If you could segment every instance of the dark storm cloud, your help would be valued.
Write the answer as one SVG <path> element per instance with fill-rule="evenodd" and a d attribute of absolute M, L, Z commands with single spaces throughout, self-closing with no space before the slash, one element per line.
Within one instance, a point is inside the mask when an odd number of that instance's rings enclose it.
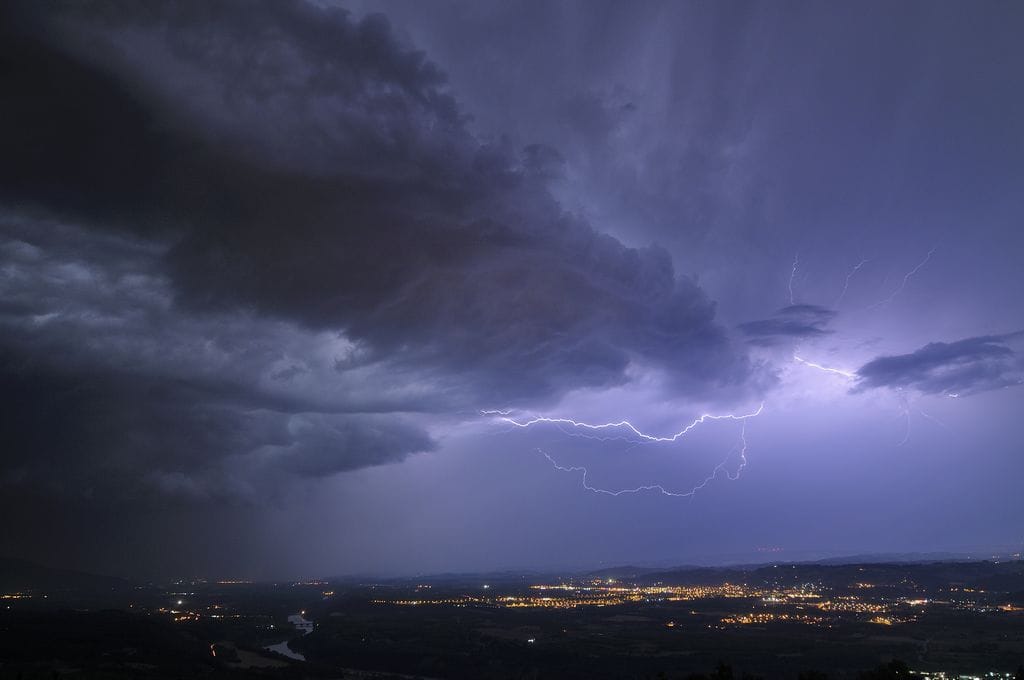
<path fill-rule="evenodd" d="M 80 374 L 66 375 L 25 369 L 6 357 L 2 362 L 6 385 L 0 396 L 4 450 L 0 460 L 0 485 L 27 486 L 65 497 L 115 503 L 163 501 L 165 495 L 190 500 L 266 501 L 291 477 L 320 477 L 362 467 L 397 462 L 412 453 L 432 450 L 435 444 L 423 429 L 393 416 L 293 413 L 257 403 L 251 395 L 239 398 L 208 387 L 174 383 L 141 375 Z"/>
<path fill-rule="evenodd" d="M 858 380 L 857 391 L 881 387 L 907 388 L 930 394 L 939 393 L 962 396 L 1024 383 L 1024 358 L 1007 344 L 1023 336 L 1023 332 L 1009 334 L 974 337 L 950 343 L 933 342 L 909 354 L 879 357 L 862 366 L 857 372 Z"/>
<path fill-rule="evenodd" d="M 714 306 L 691 280 L 676 277 L 667 253 L 656 248 L 630 250 L 562 211 L 544 187 L 535 147 L 524 156 L 500 146 L 481 146 L 468 135 L 438 71 L 419 55 L 396 44 L 381 16 L 355 23 L 342 12 L 326 12 L 297 3 L 235 4 L 170 5 L 70 5 L 52 21 L 62 42 L 89 45 L 76 55 L 74 116 L 108 133 L 101 148 L 75 147 L 80 172 L 52 179 L 48 167 L 65 163 L 66 121 L 57 112 L 44 121 L 28 121 L 29 113 L 66 99 L 61 67 L 40 87 L 41 77 L 27 78 L 34 90 L 18 92 L 25 118 L 8 128 L 8 137 L 29 125 L 36 130 L 31 148 L 19 143 L 5 161 L 22 197 L 54 209 L 99 212 L 98 221 L 148 234 L 159 224 L 177 239 L 167 258 L 180 303 L 199 309 L 223 309 L 245 305 L 316 328 L 337 328 L 380 351 L 483 377 L 508 398 L 543 394 L 569 386 L 615 383 L 633 356 L 645 359 L 679 375 L 710 381 L 741 378 L 743 369 L 714 320 Z M 95 144 L 97 129 L 74 134 Z M 14 169 L 22 165 L 39 168 L 38 175 Z"/>
<path fill-rule="evenodd" d="M 337 375 L 332 351 L 316 361 L 317 347 L 330 346 L 330 334 L 311 337 L 287 326 L 243 316 L 186 317 L 172 305 L 168 282 L 153 273 L 159 254 L 124 238 L 97 234 L 60 225 L 5 216 L 0 222 L 0 249 L 4 264 L 0 292 L 7 304 L 0 308 L 0 373 L 5 377 L 0 396 L 0 485 L 33 488 L 71 498 L 145 502 L 162 498 L 260 500 L 291 477 L 317 476 L 400 460 L 411 453 L 434 448 L 426 431 L 400 415 L 375 415 L 351 411 L 393 409 L 398 405 L 386 396 L 387 382 L 378 378 L 378 394 L 356 395 L 347 380 L 337 380 L 347 397 L 319 387 L 306 374 Z"/>
<path fill-rule="evenodd" d="M 434 442 L 421 430 L 389 417 L 375 416 L 349 416 L 341 418 L 318 414 L 293 420 L 290 429 L 293 439 L 285 449 L 271 454 L 273 466 L 304 476 L 319 477 L 370 465 L 379 465 L 395 461 L 410 451 L 427 451 L 434 448 Z M 337 451 L 359 451 L 359 458 L 344 458 L 337 455 Z"/>
<path fill-rule="evenodd" d="M 0 120 L 0 200 L 6 207 L 3 255 L 4 399 L 19 416 L 4 419 L 3 479 L 8 483 L 47 484 L 62 492 L 141 497 L 151 490 L 184 497 L 257 496 L 280 475 L 315 476 L 398 460 L 434 445 L 425 429 L 396 412 L 451 410 L 552 398 L 571 388 L 619 384 L 632 363 L 662 371 L 693 394 L 744 382 L 750 369 L 715 320 L 715 306 L 693 280 L 675 275 L 669 254 L 656 247 L 630 249 L 561 209 L 545 184 L 562 171 L 559 152 L 539 144 L 519 150 L 474 140 L 437 67 L 397 41 L 380 15 L 359 21 L 300 2 L 66 3 L 6 7 L 1 38 L 5 102 Z"/>
<path fill-rule="evenodd" d="M 738 327 L 751 343 L 765 346 L 777 344 L 787 340 L 819 337 L 833 332 L 826 327 L 837 315 L 835 311 L 819 306 L 807 304 L 800 304 L 783 307 L 772 318 L 741 323 Z"/>

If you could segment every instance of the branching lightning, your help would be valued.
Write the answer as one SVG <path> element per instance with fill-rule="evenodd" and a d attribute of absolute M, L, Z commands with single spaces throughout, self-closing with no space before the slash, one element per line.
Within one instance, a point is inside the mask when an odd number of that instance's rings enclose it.
<path fill-rule="evenodd" d="M 543 424 L 555 425 L 571 436 L 580 436 L 600 441 L 622 439 L 639 443 L 674 443 L 684 437 L 696 427 L 708 421 L 727 420 L 739 421 L 741 425 L 739 452 L 739 465 L 733 473 L 723 469 L 734 456 L 737 449 L 733 447 L 722 462 L 715 467 L 709 476 L 688 491 L 671 490 L 660 484 L 641 485 L 636 487 L 614 490 L 591 485 L 588 480 L 589 470 L 583 466 L 566 466 L 559 464 L 555 458 L 545 451 L 538 449 L 557 471 L 582 473 L 582 486 L 588 491 L 605 495 L 616 496 L 652 491 L 671 497 L 691 497 L 712 482 L 724 470 L 727 478 L 731 480 L 738 479 L 747 462 L 746 420 L 759 416 L 765 407 L 763 401 L 755 411 L 739 414 L 702 414 L 678 431 L 670 435 L 657 435 L 644 432 L 627 420 L 602 423 L 590 423 L 568 418 L 559 418 L 540 416 L 525 420 L 520 420 L 510 417 L 511 411 L 493 410 L 480 411 L 482 415 L 491 415 L 512 426 L 523 429 Z M 624 430 L 625 434 L 606 435 L 602 433 Z"/>
<path fill-rule="evenodd" d="M 788 286 L 789 294 L 789 303 L 791 306 L 795 304 L 794 290 L 793 286 L 799 262 L 799 253 L 797 252 L 794 257 Z"/>
<path fill-rule="evenodd" d="M 867 259 L 863 259 L 857 264 L 847 273 L 842 291 L 832 306 L 837 307 L 842 302 L 848 290 L 851 279 L 859 269 L 870 261 Z"/>
<path fill-rule="evenodd" d="M 646 433 L 640 430 L 627 420 L 594 424 L 567 418 L 536 417 L 525 421 L 517 420 L 506 415 L 501 415 L 500 420 L 520 428 L 527 428 L 539 424 L 550 424 L 567 426 L 577 429 L 596 432 L 621 429 L 628 430 L 641 440 L 649 442 L 672 443 L 683 437 L 696 427 L 706 421 L 725 420 L 733 420 L 742 421 L 760 415 L 765 407 L 763 401 L 755 412 L 743 414 L 724 414 L 720 415 L 704 414 L 695 419 L 679 431 L 671 435 L 665 436 L 659 436 Z M 623 438 L 619 436 L 606 437 L 593 436 L 592 438 L 604 441 Z M 486 414 L 499 412 L 481 412 Z"/>
<path fill-rule="evenodd" d="M 649 491 L 656 491 L 666 496 L 681 498 L 691 498 L 713 481 L 724 468 L 736 450 L 735 446 L 703 481 L 693 487 L 688 491 L 672 491 L 659 484 L 642 485 L 635 487 L 615 490 L 592 486 L 588 481 L 589 470 L 583 466 L 562 466 L 548 453 L 538 448 L 538 450 L 552 465 L 556 470 L 564 472 L 582 472 L 581 482 L 584 489 L 593 493 L 616 497 L 621 495 L 632 494 Z M 745 436 L 745 421 L 741 427 L 739 455 L 740 463 L 735 472 L 725 471 L 726 477 L 733 481 L 738 480 L 747 463 L 746 453 L 747 443 Z"/>
<path fill-rule="evenodd" d="M 897 391 L 900 404 L 900 416 L 905 422 L 905 429 L 903 438 L 895 445 L 899 447 L 904 445 L 910 440 L 911 420 L 911 403 L 901 389 Z M 838 375 L 849 380 L 856 380 L 858 376 L 854 373 L 835 368 L 824 366 L 804 359 L 794 353 L 793 360 L 801 364 L 825 372 Z M 918 413 L 924 418 L 948 430 L 948 426 L 938 419 L 918 408 Z M 946 396 L 955 396 L 948 393 Z"/>
<path fill-rule="evenodd" d="M 887 304 L 903 291 L 910 279 L 927 264 L 937 248 L 937 246 L 933 246 L 922 261 L 911 270 L 905 274 L 899 285 L 893 293 L 886 298 L 867 307 L 870 310 Z"/>
<path fill-rule="evenodd" d="M 903 439 L 895 446 L 903 446 L 909 441 L 911 428 L 911 413 L 913 406 L 908 396 L 904 393 L 902 389 L 898 389 L 897 394 L 900 402 L 901 414 L 905 421 L 905 433 Z M 949 432 L 950 428 L 947 424 L 926 412 L 921 409 L 917 408 L 917 412 L 924 418 Z"/>

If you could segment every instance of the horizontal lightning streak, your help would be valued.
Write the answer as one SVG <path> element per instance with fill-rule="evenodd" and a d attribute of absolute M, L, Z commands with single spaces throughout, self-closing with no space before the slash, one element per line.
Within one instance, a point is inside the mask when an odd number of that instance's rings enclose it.
<path fill-rule="evenodd" d="M 797 362 L 812 368 L 826 372 L 836 374 L 852 380 L 857 378 L 857 374 L 852 372 L 846 371 L 840 369 L 828 367 L 806 360 L 794 354 L 793 359 Z"/>
<path fill-rule="evenodd" d="M 668 436 L 658 436 L 645 433 L 626 420 L 596 424 L 589 423 L 567 418 L 538 417 L 523 421 L 506 416 L 501 416 L 500 420 L 520 428 L 527 428 L 539 424 L 546 424 L 563 425 L 591 431 L 599 431 L 623 428 L 628 430 L 643 441 L 667 443 L 674 442 L 687 434 L 698 425 L 710 420 L 732 420 L 741 421 L 760 415 L 764 407 L 763 401 L 756 411 L 740 415 L 732 414 L 715 415 L 711 414 L 704 414 L 694 420 L 676 433 Z"/>
<path fill-rule="evenodd" d="M 649 491 L 656 491 L 666 496 L 673 497 L 693 497 L 699 491 L 703 489 L 714 480 L 723 469 L 732 456 L 734 449 L 729 452 L 724 460 L 717 465 L 709 476 L 688 491 L 672 491 L 659 484 L 642 485 L 635 487 L 615 490 L 592 486 L 588 481 L 589 470 L 583 466 L 562 466 L 548 453 L 538 448 L 538 450 L 552 465 L 555 469 L 564 472 L 582 472 L 581 482 L 584 489 L 593 493 L 615 497 L 623 495 L 639 493 Z M 745 421 L 741 428 L 740 464 L 734 473 L 725 470 L 726 477 L 732 481 L 738 480 L 748 461 L 746 457 L 747 443 L 745 436 Z"/>

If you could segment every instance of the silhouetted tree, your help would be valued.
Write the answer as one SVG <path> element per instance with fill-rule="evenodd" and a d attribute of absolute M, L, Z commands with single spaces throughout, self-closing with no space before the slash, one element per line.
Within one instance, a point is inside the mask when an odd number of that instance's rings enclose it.
<path fill-rule="evenodd" d="M 1020 665 L 1015 674 L 1015 680 L 1024 680 L 1024 665 Z"/>

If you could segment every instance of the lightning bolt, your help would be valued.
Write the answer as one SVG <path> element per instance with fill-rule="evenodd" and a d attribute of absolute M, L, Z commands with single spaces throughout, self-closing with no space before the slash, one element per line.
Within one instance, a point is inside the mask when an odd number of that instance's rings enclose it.
<path fill-rule="evenodd" d="M 747 441 L 745 436 L 746 420 L 756 417 L 764 411 L 763 401 L 754 412 L 738 414 L 702 414 L 678 431 L 670 435 L 657 435 L 644 432 L 627 420 L 602 423 L 590 423 L 568 418 L 558 418 L 539 416 L 524 421 L 510 417 L 510 411 L 494 410 L 481 411 L 481 415 L 497 415 L 499 420 L 515 427 L 524 429 L 543 424 L 554 425 L 562 429 L 566 427 L 583 432 L 565 432 L 568 434 L 603 441 L 628 438 L 621 435 L 604 436 L 596 433 L 618 430 L 623 430 L 636 439 L 635 443 L 674 443 L 698 426 L 708 421 L 727 420 L 739 421 L 741 425 L 739 456 L 740 463 L 735 472 L 724 471 L 729 480 L 737 480 L 747 464 Z M 671 490 L 660 484 L 651 484 L 621 489 L 608 489 L 591 485 L 588 480 L 589 472 L 585 466 L 563 466 L 545 450 L 537 449 L 557 471 L 575 473 L 582 473 L 581 482 L 585 490 L 602 495 L 617 496 L 652 491 L 671 497 L 691 497 L 717 478 L 737 450 L 734 446 L 725 457 L 704 480 L 687 491 Z"/>
<path fill-rule="evenodd" d="M 758 416 L 762 413 L 764 406 L 763 401 L 755 412 L 743 414 L 724 414 L 720 415 L 704 414 L 695 419 L 676 433 L 665 436 L 659 436 L 643 432 L 627 420 L 595 424 L 579 421 L 569 418 L 555 418 L 542 416 L 523 421 L 502 415 L 499 420 L 520 428 L 527 428 L 540 424 L 551 424 L 589 431 L 597 432 L 620 429 L 627 430 L 640 439 L 647 442 L 670 443 L 675 442 L 686 435 L 697 426 L 707 421 L 726 420 L 732 420 L 741 421 Z M 620 436 L 604 437 L 592 436 L 592 438 L 604 441 L 623 438 Z"/>
<path fill-rule="evenodd" d="M 581 484 L 584 489 L 593 493 L 615 497 L 623 495 L 652 491 L 656 491 L 665 496 L 680 498 L 691 498 L 713 481 L 724 468 L 735 451 L 735 446 L 704 480 L 687 491 L 672 491 L 659 484 L 652 484 L 614 490 L 593 486 L 588 481 L 589 470 L 583 466 L 562 466 L 548 453 L 538 448 L 538 450 L 552 465 L 558 471 L 574 473 L 581 472 Z M 746 457 L 747 443 L 745 436 L 745 421 L 741 427 L 740 464 L 734 474 L 725 469 L 726 478 L 733 481 L 738 480 L 748 461 Z"/>
<path fill-rule="evenodd" d="M 904 445 L 909 441 L 911 425 L 911 405 L 909 399 L 900 389 L 897 393 L 900 401 L 900 415 L 905 421 L 905 430 L 903 438 L 895 445 L 899 447 Z M 806 360 L 795 354 L 793 358 L 796 362 L 821 371 L 838 375 L 850 380 L 857 380 L 857 374 L 839 369 L 825 366 Z M 920 409 L 917 409 L 918 413 L 926 419 L 948 430 L 948 425 Z M 947 392 L 946 396 L 959 396 Z"/>
<path fill-rule="evenodd" d="M 900 284 L 892 294 L 886 298 L 867 307 L 868 310 L 882 306 L 891 302 L 897 295 L 903 291 L 911 277 L 912 277 L 926 265 L 938 247 L 934 245 L 928 252 L 924 259 L 916 266 L 911 270 L 905 274 Z"/>
<path fill-rule="evenodd" d="M 794 354 L 793 358 L 796 362 L 821 371 L 836 374 L 852 380 L 857 378 L 857 374 L 839 369 L 824 366 L 804 359 Z"/>
<path fill-rule="evenodd" d="M 791 306 L 795 304 L 794 292 L 793 285 L 799 262 L 799 253 L 797 252 L 794 257 L 788 286 L 789 294 L 789 303 Z"/>
<path fill-rule="evenodd" d="M 943 428 L 947 430 L 950 430 L 949 426 L 942 421 L 927 413 L 922 410 L 918 409 L 920 415 Z"/>
<path fill-rule="evenodd" d="M 908 400 L 901 390 L 898 392 L 902 408 L 902 415 L 905 419 L 905 425 L 906 427 L 904 437 L 896 446 L 899 447 L 905 445 L 909 439 L 910 435 L 910 405 Z"/>
<path fill-rule="evenodd" d="M 870 261 L 867 259 L 863 259 L 847 273 L 843 288 L 839 296 L 834 303 L 832 307 L 837 307 L 844 298 L 848 290 L 851 279 L 859 269 Z"/>
<path fill-rule="evenodd" d="M 902 390 L 898 390 L 898 394 L 901 406 L 901 414 L 905 420 L 906 426 L 905 434 L 903 438 L 896 446 L 902 446 L 909 442 L 911 425 L 911 413 L 912 405 L 910 400 Z M 948 431 L 950 430 L 949 426 L 940 420 L 918 408 L 917 412 L 924 418 Z"/>

